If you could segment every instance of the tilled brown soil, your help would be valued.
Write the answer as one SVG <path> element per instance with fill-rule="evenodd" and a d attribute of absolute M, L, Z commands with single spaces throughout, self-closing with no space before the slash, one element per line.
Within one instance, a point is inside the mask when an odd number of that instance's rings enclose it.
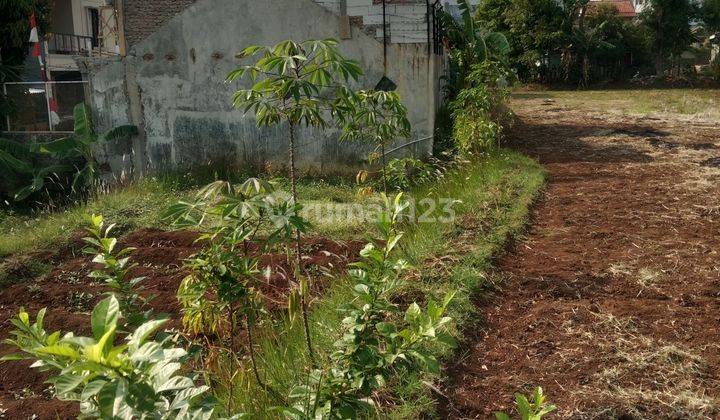
<path fill-rule="evenodd" d="M 10 321 L 23 305 L 33 318 L 40 308 L 48 308 L 45 324 L 46 330 L 89 334 L 89 312 L 108 289 L 104 285 L 92 281 L 87 275 L 93 267 L 92 256 L 83 252 L 82 234 L 78 233 L 68 244 L 53 250 L 40 251 L 31 257 L 53 267 L 52 272 L 43 279 L 27 278 L 0 291 L 0 340 L 6 339 L 13 328 Z M 143 294 L 155 296 L 150 305 L 157 312 L 171 315 L 170 327 L 179 327 L 180 310 L 176 296 L 178 286 L 187 273 L 182 261 L 200 250 L 202 244 L 196 242 L 197 234 L 185 231 L 169 232 L 152 229 L 142 229 L 131 233 L 121 240 L 121 245 L 137 248 L 130 256 L 139 266 L 133 270 L 133 276 L 146 277 L 142 282 Z M 58 401 L 52 398 L 50 386 L 46 382 L 48 375 L 30 367 L 30 362 L 1 362 L 0 367 L 0 418 L 17 419 L 75 419 L 79 413 L 78 403 Z M 326 274 L 340 273 L 348 264 L 356 259 L 364 243 L 359 241 L 335 241 L 320 237 L 303 238 L 303 264 L 307 273 L 312 276 L 315 293 L 321 293 L 329 278 Z M 286 307 L 290 268 L 283 253 L 260 255 L 260 269 L 269 268 L 270 276 L 264 279 L 260 286 L 268 308 Z M 16 350 L 4 343 L 0 343 L 0 355 L 12 354 Z"/>
<path fill-rule="evenodd" d="M 468 332 L 471 338 L 450 369 L 445 416 L 451 418 L 491 418 L 495 410 L 512 411 L 514 392 L 530 394 L 533 388 L 541 385 L 558 408 L 553 418 L 602 419 L 691 419 L 720 418 L 720 163 L 720 123 L 709 121 L 684 122 L 673 118 L 638 118 L 568 108 L 560 104 L 531 98 L 513 104 L 520 121 L 510 134 L 510 145 L 538 159 L 549 171 L 549 183 L 544 199 L 536 206 L 532 229 L 499 264 L 498 274 L 504 278 L 500 290 L 478 302 L 485 317 L 480 329 Z"/>

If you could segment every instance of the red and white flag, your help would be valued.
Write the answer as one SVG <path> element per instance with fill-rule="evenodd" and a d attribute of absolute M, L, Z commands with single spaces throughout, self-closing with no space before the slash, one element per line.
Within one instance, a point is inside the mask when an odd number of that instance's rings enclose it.
<path fill-rule="evenodd" d="M 31 55 L 38 58 L 38 61 L 40 65 L 43 81 L 46 77 L 44 69 L 44 64 L 42 54 L 42 44 L 40 40 L 38 29 L 37 20 L 34 12 L 29 18 L 30 24 L 31 29 L 29 38 L 29 42 L 32 43 L 32 48 Z"/>
<path fill-rule="evenodd" d="M 39 42 L 39 38 L 36 17 L 34 12 L 30 17 L 30 22 L 31 30 L 29 40 L 30 43 L 37 43 Z"/>

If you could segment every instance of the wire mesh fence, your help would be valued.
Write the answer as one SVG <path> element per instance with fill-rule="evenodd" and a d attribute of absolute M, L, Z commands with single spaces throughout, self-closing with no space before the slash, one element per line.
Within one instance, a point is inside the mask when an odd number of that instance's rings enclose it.
<path fill-rule="evenodd" d="M 12 132 L 73 132 L 73 110 L 76 105 L 85 101 L 85 89 L 87 82 L 77 81 L 57 81 L 55 82 L 10 82 L 3 84 L 3 93 L 9 105 L 10 112 L 3 124 L 5 131 Z"/>

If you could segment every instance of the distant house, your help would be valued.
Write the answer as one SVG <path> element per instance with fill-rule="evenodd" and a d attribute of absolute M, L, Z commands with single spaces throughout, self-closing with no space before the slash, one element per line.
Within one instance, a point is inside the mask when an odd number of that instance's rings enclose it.
<path fill-rule="evenodd" d="M 595 9 L 603 5 L 609 5 L 617 9 L 620 17 L 630 20 L 634 19 L 638 16 L 639 12 L 638 8 L 641 8 L 643 4 L 641 0 L 592 0 L 589 4 L 589 10 Z"/>

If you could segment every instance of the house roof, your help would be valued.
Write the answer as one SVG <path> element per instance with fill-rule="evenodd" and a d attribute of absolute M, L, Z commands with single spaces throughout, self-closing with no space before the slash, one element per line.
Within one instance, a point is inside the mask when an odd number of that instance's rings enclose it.
<path fill-rule="evenodd" d="M 590 7 L 593 8 L 603 4 L 609 4 L 615 7 L 618 11 L 620 17 L 629 18 L 633 18 L 637 16 L 637 12 L 633 3 L 631 0 L 595 0 L 590 3 Z"/>

